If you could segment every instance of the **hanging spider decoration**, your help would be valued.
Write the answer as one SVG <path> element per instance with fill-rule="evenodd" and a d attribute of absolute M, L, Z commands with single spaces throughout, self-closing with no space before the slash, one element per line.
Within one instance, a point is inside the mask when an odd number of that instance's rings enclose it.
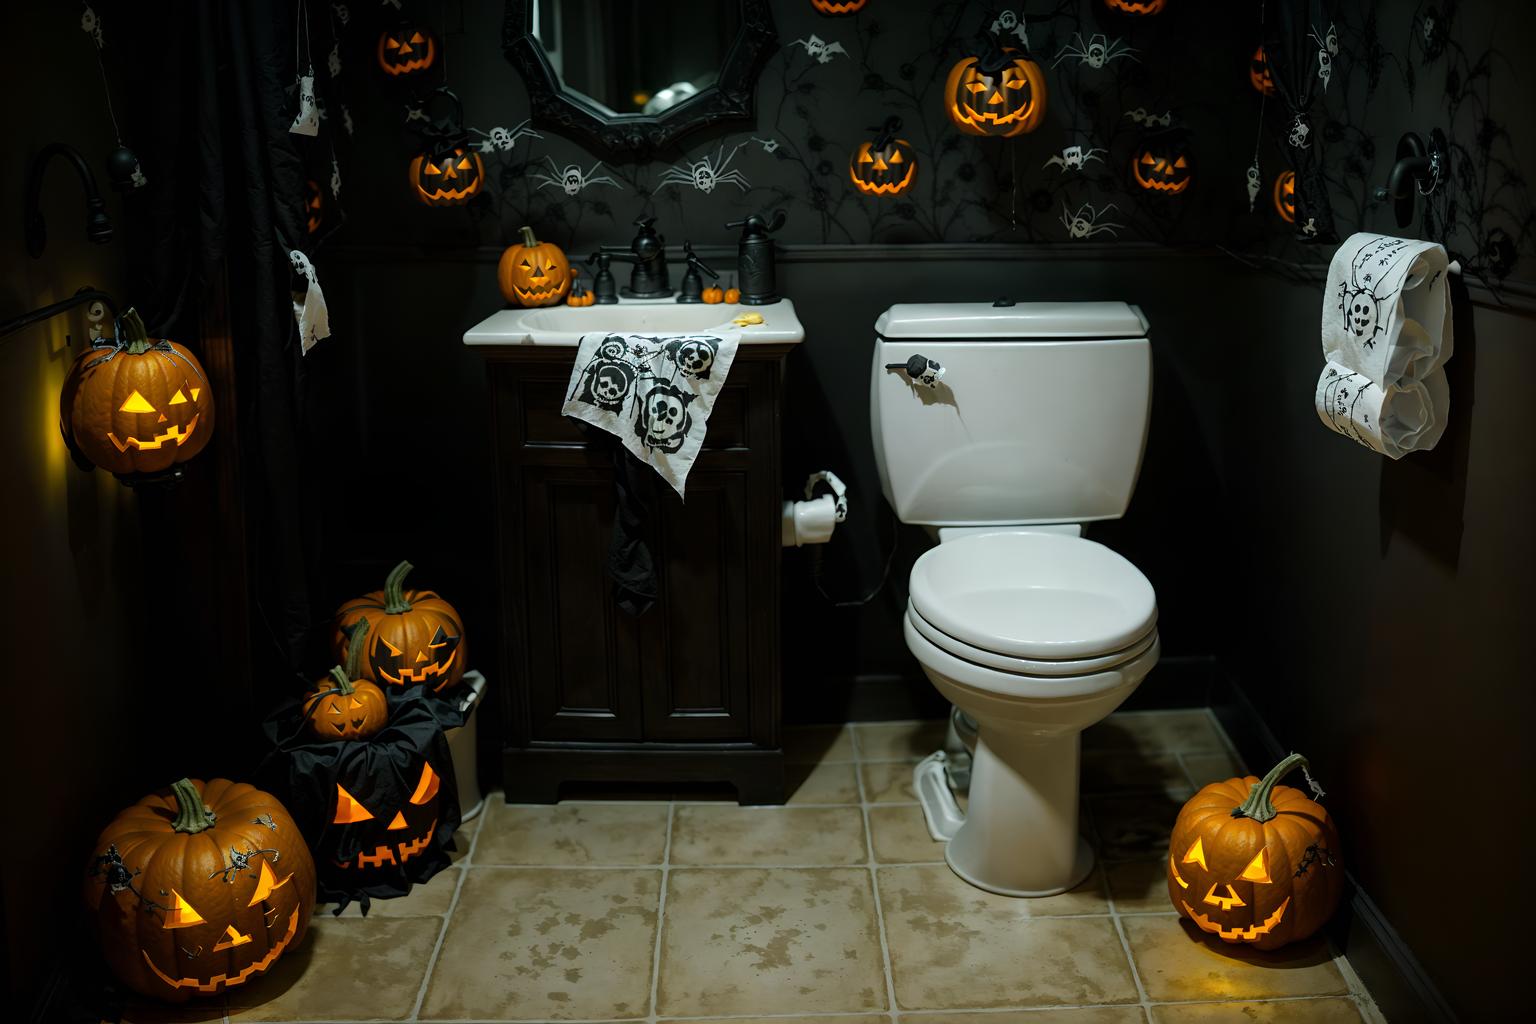
<path fill-rule="evenodd" d="M 595 163 L 591 170 L 584 173 L 576 163 L 562 168 L 557 167 L 551 157 L 545 156 L 554 176 L 536 173 L 532 176 L 539 181 L 538 189 L 553 186 L 561 188 L 567 196 L 575 196 L 589 185 L 605 184 L 616 187 L 620 184 L 607 175 L 595 176 L 597 171 L 603 166 L 601 162 Z"/>
<path fill-rule="evenodd" d="M 1339 50 L 1339 45 L 1336 27 L 1331 23 L 1325 33 L 1319 33 L 1314 25 L 1309 32 L 1309 38 L 1318 45 L 1317 56 L 1318 67 L 1317 74 L 1326 93 L 1331 79 L 1332 62 Z"/>
<path fill-rule="evenodd" d="M 712 161 L 707 154 L 700 160 L 670 167 L 658 179 L 657 190 L 666 185 L 680 185 L 689 186 L 706 194 L 711 193 L 719 183 L 734 184 L 743 192 L 752 187 L 741 171 L 728 169 L 732 160 L 745 143 L 740 143 L 726 155 L 722 144 Z"/>
<path fill-rule="evenodd" d="M 1122 224 L 1110 222 L 1100 223 L 1098 219 L 1117 209 L 1114 203 L 1110 203 L 1099 209 L 1095 210 L 1091 204 L 1086 202 L 1074 213 L 1070 213 L 1064 201 L 1060 220 L 1070 239 L 1082 239 L 1089 238 L 1101 233 L 1108 233 L 1113 237 L 1117 237 L 1115 229 L 1124 228 Z"/>
<path fill-rule="evenodd" d="M 1080 33 L 1074 32 L 1073 41 L 1063 48 L 1056 56 L 1052 64 L 1053 69 L 1069 56 L 1078 59 L 1080 64 L 1095 69 L 1101 69 L 1114 60 L 1124 57 L 1139 62 L 1139 58 L 1135 56 L 1138 50 L 1125 44 L 1121 39 L 1109 40 L 1105 34 L 1093 34 L 1085 44 Z"/>
<path fill-rule="evenodd" d="M 1098 155 L 1108 151 L 1101 148 L 1091 148 L 1085 151 L 1083 147 L 1079 145 L 1064 147 L 1059 156 L 1052 156 L 1042 165 L 1042 169 L 1055 165 L 1060 167 L 1063 172 L 1075 170 L 1081 171 L 1087 161 L 1094 160 L 1103 163 L 1102 157 Z"/>
<path fill-rule="evenodd" d="M 233 877 L 246 870 L 252 870 L 250 862 L 252 857 L 260 855 L 269 855 L 270 863 L 277 863 L 280 857 L 279 851 L 272 849 L 252 849 L 243 853 L 231 847 L 229 851 L 230 861 L 227 867 L 213 872 L 208 876 L 210 880 L 215 877 L 219 877 L 224 882 L 228 884 L 232 882 Z"/>
<path fill-rule="evenodd" d="M 543 139 L 542 135 L 531 129 L 529 120 L 525 120 L 510 129 L 503 127 L 495 127 L 487 132 L 476 129 L 469 129 L 475 134 L 481 136 L 481 141 L 476 148 L 482 154 L 511 151 L 519 140 L 524 138 Z"/>

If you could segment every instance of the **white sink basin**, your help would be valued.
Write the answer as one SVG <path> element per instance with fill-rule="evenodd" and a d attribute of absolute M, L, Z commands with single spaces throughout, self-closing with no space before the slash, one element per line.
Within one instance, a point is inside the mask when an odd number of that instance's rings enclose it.
<path fill-rule="evenodd" d="M 699 332 L 714 328 L 735 328 L 731 321 L 745 312 L 762 316 L 764 323 L 742 328 L 742 344 L 796 344 L 804 340 L 804 331 L 790 299 L 756 307 L 737 304 L 683 304 L 667 298 L 663 300 L 622 300 L 617 304 L 576 307 L 562 305 L 529 309 L 509 309 L 496 312 L 464 333 L 464 344 L 474 346 L 536 345 L 576 347 L 582 335 L 593 332 L 642 333 Z"/>

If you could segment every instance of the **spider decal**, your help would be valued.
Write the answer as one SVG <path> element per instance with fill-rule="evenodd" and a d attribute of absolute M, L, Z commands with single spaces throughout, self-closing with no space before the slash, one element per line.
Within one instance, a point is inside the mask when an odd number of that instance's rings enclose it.
<path fill-rule="evenodd" d="M 1042 165 L 1042 169 L 1055 165 L 1060 167 L 1063 172 L 1071 170 L 1082 170 L 1087 161 L 1092 160 L 1103 162 L 1100 155 L 1108 151 L 1100 148 L 1091 148 L 1085 151 L 1081 145 L 1072 145 L 1064 148 L 1059 156 L 1052 156 Z"/>
<path fill-rule="evenodd" d="M 739 143 L 728 155 L 722 145 L 712 160 L 707 154 L 700 160 L 670 167 L 662 173 L 658 181 L 658 190 L 665 185 L 681 185 L 690 186 L 706 194 L 711 193 L 719 183 L 735 184 L 743 193 L 751 186 L 740 170 L 728 170 L 732 159 L 745 143 Z"/>
<path fill-rule="evenodd" d="M 496 127 L 487 132 L 482 132 L 476 129 L 470 129 L 483 137 L 478 147 L 480 153 L 505 152 L 511 151 L 519 140 L 526 137 L 540 139 L 544 137 L 529 127 L 530 121 L 526 120 L 511 128 Z"/>
<path fill-rule="evenodd" d="M 230 857 L 229 867 L 210 873 L 209 878 L 219 877 L 226 883 L 232 883 L 233 877 L 251 868 L 250 862 L 252 857 L 263 854 L 270 855 L 271 863 L 276 863 L 280 856 L 279 851 L 272 849 L 252 849 L 242 853 L 231 846 L 229 853 Z"/>
<path fill-rule="evenodd" d="M 550 186 L 560 187 L 567 196 L 574 196 L 590 185 L 605 184 L 618 187 L 618 182 L 609 176 L 603 175 L 599 176 L 595 173 L 603 166 L 601 162 L 596 163 L 590 170 L 584 173 L 576 163 L 559 169 L 550 157 L 545 156 L 554 176 L 538 173 L 532 175 L 539 182 L 538 189 Z"/>
<path fill-rule="evenodd" d="M 1099 223 L 1100 218 L 1117 209 L 1114 203 L 1109 203 L 1096 211 L 1090 203 L 1085 203 L 1074 213 L 1070 213 L 1064 201 L 1062 207 L 1061 223 L 1067 230 L 1069 238 L 1076 239 L 1089 238 L 1100 233 L 1108 233 L 1113 237 L 1117 237 L 1115 230 L 1125 226 L 1117 223 Z"/>
<path fill-rule="evenodd" d="M 1386 330 L 1381 305 L 1381 297 L 1375 293 L 1382 283 L 1373 272 L 1373 260 L 1377 271 L 1389 264 L 1391 251 L 1401 246 L 1388 246 L 1365 247 L 1351 265 L 1350 280 L 1339 285 L 1339 309 L 1345 331 L 1360 341 L 1368 351 L 1374 349 L 1376 336 Z"/>
<path fill-rule="evenodd" d="M 1105 34 L 1093 34 L 1085 44 L 1081 34 L 1074 32 L 1073 42 L 1064 47 L 1056 56 L 1052 64 L 1053 69 L 1068 57 L 1078 58 L 1080 64 L 1095 69 L 1101 69 L 1114 60 L 1123 57 L 1139 62 L 1139 58 L 1135 56 L 1138 50 L 1125 44 L 1121 39 L 1110 41 Z"/>

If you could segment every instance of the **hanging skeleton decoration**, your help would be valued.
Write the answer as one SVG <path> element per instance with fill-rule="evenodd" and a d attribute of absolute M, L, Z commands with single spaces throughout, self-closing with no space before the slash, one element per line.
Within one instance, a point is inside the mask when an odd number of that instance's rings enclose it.
<path fill-rule="evenodd" d="M 1257 161 L 1246 170 L 1247 180 L 1246 186 L 1249 199 L 1249 213 L 1254 212 L 1257 196 L 1262 188 L 1262 179 L 1261 170 Z"/>
<path fill-rule="evenodd" d="M 539 181 L 538 189 L 553 186 L 561 188 L 567 196 L 576 196 L 588 186 L 603 184 L 619 187 L 619 182 L 608 176 L 595 174 L 603 166 L 600 161 L 584 174 L 578 164 L 572 164 L 562 168 L 557 167 L 551 158 L 545 156 L 553 175 L 537 173 L 532 176 Z"/>
<path fill-rule="evenodd" d="M 841 43 L 825 41 L 813 33 L 808 38 L 792 40 L 787 46 L 801 46 L 805 51 L 807 55 L 821 64 L 827 64 L 837 55 L 849 56 Z"/>
<path fill-rule="evenodd" d="M 1067 230 L 1069 239 L 1086 239 L 1101 233 L 1108 233 L 1113 237 L 1117 237 L 1116 230 L 1125 226 L 1117 223 L 1099 223 L 1100 218 L 1117 209 L 1114 203 L 1109 203 L 1096 211 L 1090 203 L 1085 203 L 1074 213 L 1070 214 L 1064 201 L 1062 207 L 1061 223 Z"/>
<path fill-rule="evenodd" d="M 1108 151 L 1101 148 L 1091 148 L 1085 151 L 1081 145 L 1072 145 L 1064 148 L 1059 156 L 1052 156 L 1042 165 L 1042 169 L 1055 165 L 1061 168 L 1062 172 L 1071 171 L 1081 171 L 1087 161 L 1092 160 L 1103 162 L 1101 155 Z"/>
<path fill-rule="evenodd" d="M 740 170 L 729 170 L 729 165 L 736 154 L 745 143 L 740 143 L 726 155 L 722 145 L 713 160 L 706 154 L 701 160 L 673 166 L 664 171 L 658 180 L 658 190 L 665 185 L 679 185 L 690 186 L 699 191 L 709 195 L 720 182 L 736 185 L 743 192 L 752 187 Z"/>
<path fill-rule="evenodd" d="M 91 36 L 97 48 L 102 49 L 104 44 L 101 19 L 91 6 L 87 5 L 82 9 L 81 24 L 82 31 Z"/>
<path fill-rule="evenodd" d="M 349 23 L 350 17 L 350 13 L 346 4 L 340 3 L 334 3 L 330 6 L 338 22 L 344 27 Z"/>
<path fill-rule="evenodd" d="M 332 79 L 336 79 L 341 75 L 342 67 L 338 43 L 333 44 L 332 49 L 329 54 L 327 60 L 328 71 Z"/>
<path fill-rule="evenodd" d="M 1016 13 L 1011 10 L 1003 10 L 993 22 L 990 28 L 991 33 L 1000 39 L 1003 35 L 1010 34 L 1017 38 L 1021 47 L 1027 51 L 1029 47 L 1029 43 L 1025 21 L 1022 13 Z"/>
<path fill-rule="evenodd" d="M 1318 45 L 1316 57 L 1318 66 L 1317 75 L 1326 93 L 1331 79 L 1332 61 L 1338 55 L 1339 47 L 1336 27 L 1331 23 L 1325 33 L 1320 35 L 1314 26 L 1308 37 Z"/>
<path fill-rule="evenodd" d="M 1139 58 L 1134 55 L 1140 51 L 1118 39 L 1111 41 L 1103 34 L 1093 34 L 1085 45 L 1080 33 L 1074 33 L 1073 40 L 1058 53 L 1052 63 L 1053 69 L 1068 57 L 1077 58 L 1080 64 L 1096 70 L 1104 68 L 1108 63 L 1123 57 L 1139 62 Z"/>
<path fill-rule="evenodd" d="M 1289 144 L 1295 148 L 1304 149 L 1309 146 L 1310 127 L 1304 115 L 1297 113 L 1292 123 L 1288 137 Z"/>

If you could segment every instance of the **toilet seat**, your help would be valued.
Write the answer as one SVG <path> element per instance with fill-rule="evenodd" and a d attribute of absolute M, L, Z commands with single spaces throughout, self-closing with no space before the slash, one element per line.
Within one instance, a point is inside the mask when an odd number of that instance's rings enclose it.
<path fill-rule="evenodd" d="M 1131 649 L 1155 630 L 1157 600 L 1149 582 L 1133 564 L 1103 545 L 1077 537 L 1029 532 L 999 532 L 958 538 L 926 551 L 912 567 L 909 592 L 911 607 L 940 634 L 976 651 L 1033 662 L 1061 662 L 1097 659 Z M 918 635 L 925 646 L 942 647 L 919 632 L 914 623 L 906 632 Z"/>
<path fill-rule="evenodd" d="M 1087 658 L 1054 660 L 1017 658 L 978 648 L 946 634 L 925 619 L 909 600 L 906 613 L 916 631 L 935 646 L 959 658 L 1001 671 L 1028 676 L 1060 677 L 1086 675 L 1116 667 L 1139 656 L 1156 640 L 1156 625 L 1126 648 Z"/>

